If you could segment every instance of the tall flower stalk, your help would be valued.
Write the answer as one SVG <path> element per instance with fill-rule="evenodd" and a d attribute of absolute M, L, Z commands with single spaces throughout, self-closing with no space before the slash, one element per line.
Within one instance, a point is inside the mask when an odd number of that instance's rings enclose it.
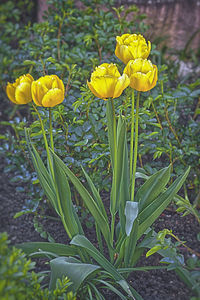
<path fill-rule="evenodd" d="M 50 106 L 49 109 L 49 127 L 50 139 L 50 143 L 52 151 L 54 152 L 54 144 L 53 137 L 52 122 L 52 110 Z"/>
<path fill-rule="evenodd" d="M 139 106 L 140 92 L 138 92 L 137 97 L 136 108 L 135 125 L 135 136 L 134 149 L 134 153 L 133 170 L 132 178 L 131 191 L 131 201 L 134 201 L 135 185 L 135 181 L 136 167 L 137 163 L 138 145 L 138 134 L 139 116 Z"/>
<path fill-rule="evenodd" d="M 130 168 L 129 166 L 130 170 L 130 180 L 132 179 L 133 163 L 133 150 L 134 134 L 134 108 L 135 104 L 134 89 L 132 91 L 132 101 L 131 108 L 132 106 L 131 111 L 131 134 L 130 151 Z"/>
<path fill-rule="evenodd" d="M 52 176 L 54 179 L 54 173 L 51 159 L 50 154 L 49 147 L 45 131 L 44 125 L 40 114 L 36 106 L 32 103 L 32 105 L 39 119 L 42 132 L 45 145 L 45 148 L 46 150 L 48 163 L 51 171 Z"/>

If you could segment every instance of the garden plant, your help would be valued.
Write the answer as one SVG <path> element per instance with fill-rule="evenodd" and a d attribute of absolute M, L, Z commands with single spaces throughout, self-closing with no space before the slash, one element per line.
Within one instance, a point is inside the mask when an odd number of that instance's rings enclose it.
<path fill-rule="evenodd" d="M 81 297 L 103 299 L 104 295 L 100 291 L 101 287 L 106 287 L 124 299 L 128 296 L 133 299 L 143 299 L 126 281 L 126 276 L 134 270 L 134 266 L 144 250 L 138 241 L 144 235 L 143 243 L 152 236 L 151 226 L 173 199 L 183 184 L 189 172 L 189 168 L 167 188 L 166 187 L 170 179 L 171 165 L 162 169 L 150 176 L 140 188 L 135 192 L 136 167 L 138 152 L 138 133 L 140 93 L 148 91 L 155 87 L 158 75 L 157 66 L 152 64 L 147 58 L 150 54 L 151 42 L 147 43 L 141 34 L 124 34 L 116 38 L 117 42 L 115 53 L 126 65 L 122 76 L 115 64 L 104 63 L 96 68 L 87 84 L 94 95 L 105 101 L 110 155 L 112 170 L 112 180 L 110 196 L 110 222 L 102 200 L 97 189 L 84 168 L 82 170 L 85 176 L 90 192 L 84 186 L 65 163 L 58 157 L 54 150 L 51 109 L 55 106 L 63 102 L 65 90 L 63 83 L 56 75 L 48 75 L 41 77 L 35 81 L 30 74 L 20 76 L 13 84 L 8 83 L 6 91 L 10 100 L 16 104 L 26 104 L 34 100 L 33 106 L 38 116 L 40 123 L 47 155 L 47 168 L 45 165 L 30 138 L 28 129 L 25 129 L 27 142 L 29 146 L 29 151 L 41 185 L 52 206 L 60 217 L 67 234 L 71 241 L 69 246 L 52 243 L 29 243 L 19 246 L 25 251 L 37 252 L 54 258 L 50 261 L 51 269 L 50 289 L 55 288 L 57 279 L 61 279 L 65 276 L 69 277 L 72 283 L 69 288 L 76 293 L 81 290 Z M 98 248 L 93 245 L 86 237 L 72 201 L 69 179 L 81 196 L 82 200 L 94 219 L 98 244 Z M 131 132 L 130 146 L 127 145 L 127 135 L 126 116 L 121 113 L 116 115 L 114 99 L 119 97 L 128 86 L 132 89 Z M 36 106 L 48 108 L 49 114 L 49 128 L 50 144 L 49 146 L 42 118 Z M 135 104 L 135 91 L 137 91 L 136 109 L 134 112 Z"/>
<path fill-rule="evenodd" d="M 78 299 L 108 299 L 107 291 L 109 290 L 121 299 L 143 299 L 136 289 L 132 287 L 129 278 L 136 271 L 144 271 L 158 269 L 174 270 L 198 298 L 200 294 L 199 269 L 199 253 L 190 248 L 168 228 L 164 229 L 158 233 L 153 230 L 154 223 L 166 208 L 171 204 L 184 216 L 191 213 L 199 223 L 199 158 L 198 147 L 199 141 L 198 126 L 199 104 L 197 100 L 200 94 L 199 79 L 188 85 L 187 79 L 177 85 L 176 68 L 170 68 L 160 51 L 143 37 L 147 27 L 143 22 L 144 16 L 139 14 L 136 6 L 113 8 L 113 1 L 81 1 L 84 9 L 78 9 L 73 1 L 62 1 L 50 0 L 44 23 L 39 24 L 15 25 L 9 19 L 13 6 L 12 1 L 1 7 L 5 17 L 0 21 L 3 28 L 1 55 L 3 59 L 0 81 L 13 105 L 5 107 L 11 120 L 1 121 L 1 125 L 11 127 L 15 135 L 5 132 L 1 137 L 4 143 L 1 147 L 1 152 L 6 154 L 8 165 L 4 171 L 14 171 L 16 175 L 12 180 L 28 182 L 32 200 L 25 204 L 25 209 L 17 213 L 15 217 L 30 212 L 38 215 L 37 205 L 44 205 L 54 209 L 65 228 L 68 245 L 55 242 L 47 232 L 49 242 L 32 242 L 16 245 L 32 257 L 44 257 L 49 260 L 51 271 L 49 286 L 52 293 L 45 288 L 44 295 L 54 298 L 53 291 L 57 290 L 58 299 L 74 299 L 76 294 Z M 147 258 L 156 252 L 162 256 L 162 266 L 137 266 L 146 253 Z M 84 225 L 84 214 L 88 215 L 96 235 L 95 242 L 91 242 Z M 180 246 L 184 247 L 192 256 L 186 262 L 179 250 Z M 15 10 L 15 20 L 19 22 L 20 10 Z M 109 199 L 104 199 L 103 189 L 109 195 Z M 100 8 L 105 3 L 109 9 L 105 11 Z M 126 18 L 129 14 L 133 16 L 129 23 Z M 19 5 L 22 10 L 23 5 L 20 0 Z M 181 188 L 181 195 L 177 194 Z M 30 0 L 29 11 L 32 4 Z"/>

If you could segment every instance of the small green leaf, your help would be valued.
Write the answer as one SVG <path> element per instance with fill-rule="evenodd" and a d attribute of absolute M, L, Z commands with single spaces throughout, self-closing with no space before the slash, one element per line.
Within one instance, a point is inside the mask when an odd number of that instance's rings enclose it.
<path fill-rule="evenodd" d="M 148 257 L 155 253 L 159 250 L 162 249 L 162 245 L 159 245 L 155 246 L 149 250 L 146 254 L 146 257 Z"/>

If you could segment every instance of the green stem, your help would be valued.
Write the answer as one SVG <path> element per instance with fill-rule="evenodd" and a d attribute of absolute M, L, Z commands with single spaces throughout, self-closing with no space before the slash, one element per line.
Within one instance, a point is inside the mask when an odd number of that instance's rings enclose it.
<path fill-rule="evenodd" d="M 114 191 L 113 196 L 115 205 L 116 207 L 116 197 L 117 179 L 116 173 L 117 171 L 117 141 L 116 124 L 116 120 L 114 104 L 113 99 L 111 99 L 112 108 L 113 116 L 113 130 L 114 148 L 114 160 L 113 173 L 114 187 Z M 113 244 L 114 237 L 115 221 L 115 211 L 113 215 L 112 213 L 111 228 L 111 243 Z"/>
<path fill-rule="evenodd" d="M 51 148 L 54 153 L 54 144 L 53 139 L 52 124 L 52 118 L 51 107 L 49 107 L 49 125 L 50 139 Z"/>
<path fill-rule="evenodd" d="M 43 122 L 39 112 L 36 106 L 32 103 L 32 105 L 34 109 L 38 116 L 40 123 L 41 127 L 44 140 L 45 144 L 45 145 L 47 156 L 48 161 L 50 168 L 53 179 L 54 177 L 54 173 L 52 164 L 51 160 L 50 155 L 48 144 L 45 131 Z"/>
<path fill-rule="evenodd" d="M 134 88 L 132 91 L 132 103 L 131 118 L 131 136 L 130 151 L 130 180 L 132 179 L 132 175 L 133 163 L 133 148 L 134 132 L 134 104 L 135 100 L 134 97 Z"/>
<path fill-rule="evenodd" d="M 135 184 L 135 178 L 136 168 L 137 160 L 138 144 L 138 131 L 139 115 L 139 106 L 140 92 L 138 92 L 137 97 L 136 108 L 136 112 L 135 129 L 135 136 L 134 151 L 134 155 L 133 170 L 132 177 L 131 194 L 131 201 L 134 201 Z"/>

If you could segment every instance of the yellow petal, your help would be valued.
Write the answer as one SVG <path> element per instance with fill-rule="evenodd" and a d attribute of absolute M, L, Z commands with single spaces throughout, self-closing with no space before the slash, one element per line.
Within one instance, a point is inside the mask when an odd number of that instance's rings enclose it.
<path fill-rule="evenodd" d="M 130 78 L 130 86 L 134 89 L 138 91 L 142 91 L 144 92 L 149 90 L 150 88 L 150 83 L 148 77 L 144 74 L 143 74 L 140 72 L 136 73 L 134 73 Z"/>
<path fill-rule="evenodd" d="M 34 81 L 33 77 L 29 74 L 24 75 L 20 76 L 19 80 L 20 78 L 20 83 L 25 82 L 29 83 L 30 84 Z"/>
<path fill-rule="evenodd" d="M 134 58 L 131 52 L 129 47 L 125 45 L 123 45 L 119 47 L 119 46 L 116 47 L 115 54 L 120 60 L 122 60 L 123 63 L 126 64 L 132 59 Z"/>
<path fill-rule="evenodd" d="M 47 107 L 53 107 L 63 102 L 64 98 L 64 96 L 62 90 L 58 89 L 59 88 L 55 88 L 50 90 L 44 95 L 44 96 L 42 100 L 42 106 Z"/>
<path fill-rule="evenodd" d="M 156 65 L 153 65 L 153 67 L 154 71 L 153 69 L 154 74 L 154 78 L 152 83 L 151 84 L 151 90 L 154 86 L 155 87 L 156 84 L 158 79 L 158 70 Z"/>
<path fill-rule="evenodd" d="M 153 66 L 150 60 L 144 59 L 141 65 L 141 72 L 147 74 L 145 73 L 149 73 L 148 72 L 153 70 Z"/>
<path fill-rule="evenodd" d="M 18 85 L 15 92 L 15 96 L 17 104 L 26 104 L 32 101 L 31 91 L 31 87 L 30 83 L 26 82 L 21 82 L 19 86 Z"/>
<path fill-rule="evenodd" d="M 107 74 L 107 68 L 108 64 L 106 63 L 104 64 L 103 64 L 95 68 L 95 70 L 92 74 L 91 76 L 91 80 L 96 77 L 98 77 L 103 76 Z"/>
<path fill-rule="evenodd" d="M 130 38 L 130 34 L 123 34 L 122 36 L 118 36 L 117 35 L 116 40 L 119 45 L 121 45 L 125 44 L 127 39 L 128 39 L 129 36 Z"/>
<path fill-rule="evenodd" d="M 37 81 L 39 83 L 43 86 L 44 89 L 46 89 L 46 92 L 52 88 L 52 84 L 54 79 L 54 77 L 50 75 L 48 75 L 40 77 Z"/>
<path fill-rule="evenodd" d="M 56 79 L 58 87 L 62 92 L 64 96 L 65 90 L 65 88 L 62 80 L 60 79 L 59 78 L 57 75 L 54 75 Z"/>
<path fill-rule="evenodd" d="M 32 83 L 31 91 L 33 100 L 34 101 L 36 105 L 41 106 L 42 106 L 42 100 L 46 92 L 48 92 L 48 90 L 45 86 L 41 84 L 41 82 L 37 80 Z"/>
<path fill-rule="evenodd" d="M 91 91 L 96 97 L 101 98 L 102 98 L 100 94 L 99 95 L 93 87 L 91 83 L 87 81 L 88 86 Z"/>
<path fill-rule="evenodd" d="M 117 83 L 115 87 L 114 94 L 113 93 L 113 98 L 117 98 L 118 97 L 122 94 L 123 90 L 129 86 L 130 82 L 130 81 L 129 77 L 125 74 L 124 74 L 118 78 Z"/>
<path fill-rule="evenodd" d="M 13 103 L 17 104 L 15 97 L 15 87 L 12 85 L 14 84 L 8 83 L 6 88 L 6 92 L 8 97 Z"/>
<path fill-rule="evenodd" d="M 105 76 L 103 77 L 99 77 L 94 79 L 91 84 L 92 84 L 93 87 L 97 94 L 101 95 L 102 100 L 103 99 L 113 97 L 114 92 L 116 83 L 117 83 L 117 78 L 114 78 L 109 76 Z"/>

